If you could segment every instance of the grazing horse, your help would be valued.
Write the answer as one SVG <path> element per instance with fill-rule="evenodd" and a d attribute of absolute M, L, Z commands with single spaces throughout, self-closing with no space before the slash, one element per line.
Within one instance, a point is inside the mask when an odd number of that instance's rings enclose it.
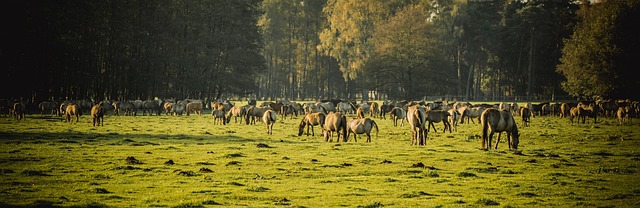
<path fill-rule="evenodd" d="M 73 103 L 70 103 L 66 105 L 65 113 L 65 117 L 67 122 L 71 122 L 72 121 L 71 116 L 75 116 L 76 118 L 76 124 L 79 120 L 79 116 L 81 115 L 81 111 L 79 106 Z"/>
<path fill-rule="evenodd" d="M 189 116 L 191 111 L 198 115 L 201 115 L 202 110 L 203 106 L 202 102 L 197 101 L 193 101 L 189 103 L 185 106 L 186 108 L 186 115 Z"/>
<path fill-rule="evenodd" d="M 358 119 L 361 119 L 365 117 L 365 115 L 364 111 L 362 107 L 358 107 L 356 111 L 356 115 Z"/>
<path fill-rule="evenodd" d="M 262 117 L 262 120 L 265 124 L 267 129 L 267 133 L 270 135 L 274 134 L 273 133 L 273 126 L 276 122 L 277 113 L 273 110 L 269 109 L 265 111 Z"/>
<path fill-rule="evenodd" d="M 24 104 L 20 102 L 17 102 L 13 104 L 13 109 L 12 107 L 13 114 L 16 120 L 22 120 L 25 116 L 25 108 Z"/>
<path fill-rule="evenodd" d="M 223 109 L 216 109 L 212 110 L 212 116 L 214 120 L 214 124 L 218 124 L 221 123 L 222 125 L 226 125 L 226 124 L 229 119 L 227 119 L 225 113 Z M 219 119 L 219 123 L 218 121 Z"/>
<path fill-rule="evenodd" d="M 460 123 L 463 124 L 464 122 L 465 116 L 467 119 L 467 124 L 471 119 L 471 122 L 475 124 L 475 122 L 473 121 L 476 117 L 480 124 L 480 117 L 482 113 L 488 107 L 484 107 L 480 106 L 481 107 L 474 107 L 466 108 L 462 114 Z"/>
<path fill-rule="evenodd" d="M 442 110 L 430 110 L 426 112 L 426 118 L 428 122 L 427 131 L 427 132 L 431 130 L 430 129 L 432 126 L 434 128 L 434 132 L 438 132 L 433 123 L 436 123 L 443 122 L 444 125 L 443 134 L 448 128 L 451 134 L 452 133 L 451 126 L 449 119 L 450 116 L 448 111 Z"/>
<path fill-rule="evenodd" d="M 392 118 L 394 122 L 394 126 L 397 126 L 397 121 L 400 120 L 401 120 L 401 127 L 403 127 L 405 118 L 406 118 L 407 114 L 407 113 L 403 108 L 399 107 L 394 107 L 390 112 L 390 118 Z"/>
<path fill-rule="evenodd" d="M 487 108 L 481 115 L 482 134 L 482 146 L 483 150 L 490 150 L 494 133 L 498 132 L 498 135 L 494 149 L 497 149 L 500 139 L 502 132 L 506 132 L 507 136 L 509 139 L 509 149 L 513 148 L 513 149 L 517 150 L 520 135 L 515 121 L 512 115 L 509 111 L 503 110 L 499 110 L 491 108 Z"/>
<path fill-rule="evenodd" d="M 531 118 L 531 114 L 530 109 L 526 107 L 521 107 L 520 110 L 519 114 L 521 115 L 522 121 L 522 126 L 525 127 L 530 126 Z"/>
<path fill-rule="evenodd" d="M 421 146 L 426 145 L 427 132 L 425 129 L 426 117 L 426 113 L 424 108 L 417 105 L 408 107 L 407 113 L 407 120 L 411 128 L 412 134 L 411 145 L 419 145 Z"/>
<path fill-rule="evenodd" d="M 379 132 L 378 126 L 376 122 L 369 118 L 362 118 L 358 119 L 351 119 L 351 120 L 347 122 L 346 127 L 347 135 L 346 137 L 348 141 L 349 135 L 349 134 L 353 133 L 354 137 L 354 141 L 357 142 L 357 134 L 366 134 L 367 138 L 366 142 L 371 142 L 371 137 L 370 133 L 374 126 L 376 130 L 376 137 L 378 136 L 378 132 Z"/>
<path fill-rule="evenodd" d="M 386 104 L 382 103 L 384 104 L 379 105 L 379 116 L 380 116 L 384 119 L 386 119 L 386 113 L 390 113 L 393 110 L 394 106 L 395 105 L 390 104 Z"/>
<path fill-rule="evenodd" d="M 104 109 L 101 102 L 97 104 L 92 106 L 91 111 L 92 122 L 93 126 L 97 126 L 95 125 L 101 126 L 105 126 L 103 125 L 104 119 Z"/>
<path fill-rule="evenodd" d="M 50 115 L 57 115 L 58 113 L 58 103 L 53 101 L 44 101 L 40 103 L 38 107 L 42 116 L 44 116 L 45 112 L 50 112 Z"/>
<path fill-rule="evenodd" d="M 347 117 L 340 112 L 330 112 L 325 118 L 324 127 L 323 131 L 325 142 L 332 142 L 333 140 L 333 132 L 337 132 L 338 138 L 336 141 L 338 143 L 341 137 L 345 143 L 347 139 L 346 122 L 347 124 L 346 118 Z"/>
<path fill-rule="evenodd" d="M 301 136 L 303 133 L 305 125 L 307 128 L 307 137 L 309 134 L 309 128 L 311 128 L 312 134 L 312 136 L 315 136 L 314 127 L 318 125 L 322 128 L 324 124 L 326 118 L 326 114 L 319 112 L 315 112 L 317 113 L 310 113 L 305 115 L 299 125 L 299 129 L 298 136 Z"/>
<path fill-rule="evenodd" d="M 229 124 L 231 117 L 234 117 L 234 123 L 238 123 L 238 120 L 236 119 L 240 118 L 240 123 L 242 123 L 242 120 L 243 118 L 246 114 L 247 107 L 238 105 L 231 108 L 227 114 L 226 117 L 227 121 L 225 122 Z"/>

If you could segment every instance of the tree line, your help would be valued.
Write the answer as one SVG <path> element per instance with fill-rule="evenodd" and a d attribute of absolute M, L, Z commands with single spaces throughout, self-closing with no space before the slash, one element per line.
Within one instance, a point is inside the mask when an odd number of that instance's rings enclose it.
<path fill-rule="evenodd" d="M 97 99 L 115 99 L 193 98 L 222 99 L 231 97 L 257 99 L 289 99 L 294 100 L 339 98 L 360 99 L 422 99 L 426 96 L 450 96 L 469 100 L 485 98 L 550 99 L 557 97 L 587 98 L 606 97 L 632 97 L 640 82 L 629 78 L 638 59 L 639 36 L 632 27 L 639 15 L 637 2 L 632 0 L 591 2 L 587 1 L 540 0 L 530 1 L 506 0 L 406 0 L 372 1 L 346 0 L 207 0 L 203 1 L 165 0 L 152 1 L 132 0 L 62 1 L 13 1 L 7 3 L 4 20 L 10 29 L 3 30 L 0 62 L 9 82 L 3 82 L 3 97 L 39 100 L 92 98 Z"/>

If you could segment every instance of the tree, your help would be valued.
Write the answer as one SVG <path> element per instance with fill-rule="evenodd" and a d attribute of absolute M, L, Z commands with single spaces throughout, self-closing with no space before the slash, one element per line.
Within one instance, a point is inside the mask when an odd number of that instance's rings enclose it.
<path fill-rule="evenodd" d="M 634 69 L 640 64 L 639 56 L 640 52 L 640 34 L 635 28 L 635 21 L 640 18 L 640 1 L 604 1 L 592 5 L 584 4 L 579 11 L 580 21 L 571 37 L 566 40 L 565 46 L 562 50 L 561 62 L 557 67 L 557 72 L 563 75 L 566 79 L 562 84 L 563 89 L 573 96 L 592 99 L 599 98 L 626 98 L 638 96 L 637 90 L 640 85 L 638 79 L 632 79 L 636 73 Z"/>

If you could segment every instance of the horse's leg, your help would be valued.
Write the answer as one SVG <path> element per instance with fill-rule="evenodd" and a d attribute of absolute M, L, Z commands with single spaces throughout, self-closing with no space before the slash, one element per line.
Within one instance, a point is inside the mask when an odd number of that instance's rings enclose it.
<path fill-rule="evenodd" d="M 499 132 L 497 138 L 496 143 L 494 149 L 498 150 L 496 149 L 498 149 L 498 145 L 500 141 L 500 139 L 502 132 Z"/>

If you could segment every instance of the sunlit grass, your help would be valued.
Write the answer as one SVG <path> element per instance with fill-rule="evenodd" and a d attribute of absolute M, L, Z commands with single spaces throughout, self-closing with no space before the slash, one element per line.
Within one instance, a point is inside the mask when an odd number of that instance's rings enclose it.
<path fill-rule="evenodd" d="M 279 120 L 272 135 L 267 135 L 264 124 L 249 125 L 239 124 L 213 125 L 212 115 L 206 113 L 200 116 L 105 116 L 105 127 L 92 127 L 89 115 L 81 117 L 80 122 L 71 124 L 60 119 L 31 115 L 19 122 L 9 118 L 0 118 L 0 202 L 13 205 L 106 206 L 118 207 L 141 206 L 195 207 L 204 206 L 226 206 L 270 207 L 279 206 L 310 207 L 468 207 L 487 206 L 510 207 L 559 207 L 594 206 L 637 207 L 640 193 L 638 174 L 640 131 L 637 120 L 632 125 L 620 126 L 612 119 L 602 119 L 596 124 L 576 125 L 554 117 L 534 117 L 530 127 L 521 128 L 520 155 L 508 150 L 503 138 L 498 151 L 480 151 L 480 124 L 461 124 L 455 133 L 442 133 L 442 124 L 435 124 L 439 132 L 430 132 L 426 147 L 409 146 L 409 127 L 394 127 L 392 121 L 375 118 L 380 127 L 380 134 L 369 143 L 364 143 L 364 136 L 359 135 L 358 143 L 325 143 L 320 136 L 297 136 L 297 125 L 300 118 Z"/>

